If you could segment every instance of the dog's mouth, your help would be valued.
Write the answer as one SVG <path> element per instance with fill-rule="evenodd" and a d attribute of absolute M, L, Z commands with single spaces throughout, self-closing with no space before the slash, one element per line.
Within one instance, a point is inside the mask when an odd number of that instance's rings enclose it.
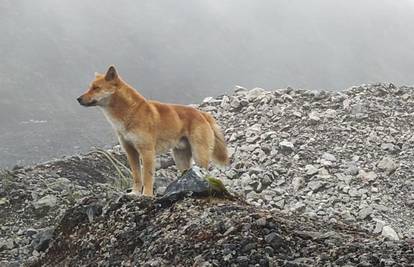
<path fill-rule="evenodd" d="M 89 107 L 91 106 L 95 106 L 97 105 L 97 101 L 95 100 L 94 100 L 90 102 L 86 102 L 86 103 L 82 101 L 80 101 L 80 104 L 83 106 Z"/>

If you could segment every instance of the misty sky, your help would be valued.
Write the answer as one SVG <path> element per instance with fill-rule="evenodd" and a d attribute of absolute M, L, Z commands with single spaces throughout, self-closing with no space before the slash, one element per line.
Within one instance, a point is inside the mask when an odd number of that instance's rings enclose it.
<path fill-rule="evenodd" d="M 236 85 L 271 89 L 287 87 L 336 90 L 363 83 L 385 81 L 409 85 L 414 84 L 414 0 L 408 0 L 213 0 L 116 1 L 80 0 L 53 0 L 23 1 L 1 0 L 0 5 L 0 49 L 1 53 L 0 76 L 0 166 L 43 160 L 59 155 L 88 150 L 93 145 L 101 146 L 116 141 L 102 115 L 95 109 L 83 109 L 76 103 L 75 98 L 85 90 L 95 71 L 104 72 L 109 64 L 116 64 L 123 78 L 138 89 L 146 97 L 163 101 L 185 103 L 197 103 L 207 96 L 227 93 Z M 33 124 L 30 120 L 47 122 Z"/>

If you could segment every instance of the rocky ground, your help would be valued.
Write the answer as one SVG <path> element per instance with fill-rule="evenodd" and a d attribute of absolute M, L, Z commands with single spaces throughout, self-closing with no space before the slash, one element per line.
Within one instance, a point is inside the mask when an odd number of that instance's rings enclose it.
<path fill-rule="evenodd" d="M 414 230 L 414 119 L 414 88 L 387 84 L 356 86 L 340 92 L 298 90 L 289 88 L 268 91 L 258 88 L 249 91 L 238 86 L 233 94 L 204 100 L 200 108 L 213 114 L 224 130 L 232 156 L 231 165 L 224 169 L 211 168 L 210 174 L 222 180 L 230 190 L 244 197 L 247 202 L 206 199 L 189 199 L 164 207 L 149 199 L 129 199 L 122 196 L 128 186 L 125 178 L 128 174 L 121 165 L 125 163 L 125 158 L 118 148 L 108 152 L 96 151 L 84 156 L 75 156 L 30 167 L 0 172 L 0 264 L 17 266 L 24 262 L 54 266 L 64 264 L 75 265 L 97 263 L 104 265 L 126 265 L 146 262 L 150 266 L 191 265 L 195 263 L 206 266 L 241 265 L 310 266 L 319 265 L 378 266 L 407 265 L 413 264 Z M 178 173 L 167 155 L 159 160 L 157 175 L 157 192 L 161 193 L 165 187 Z"/>
<path fill-rule="evenodd" d="M 244 194 L 251 203 L 269 208 L 273 207 L 285 210 L 291 214 L 300 213 L 328 222 L 343 221 L 360 225 L 364 229 L 378 235 L 382 230 L 384 225 L 393 228 L 397 235 L 393 234 L 394 239 L 414 238 L 414 119 L 414 88 L 389 84 L 377 84 L 352 87 L 341 92 L 333 92 L 286 89 L 267 91 L 257 88 L 249 91 L 239 87 L 233 95 L 206 99 L 201 107 L 215 115 L 222 125 L 233 153 L 231 167 L 223 171 L 213 171 L 214 175 L 221 178 L 231 188 Z"/>
<path fill-rule="evenodd" d="M 188 198 L 171 205 L 164 206 L 151 199 L 146 198 L 132 199 L 125 196 L 103 205 L 96 199 L 85 199 L 81 204 L 69 209 L 57 227 L 54 239 L 46 255 L 37 262 L 33 262 L 31 266 L 84 266 L 88 265 L 109 266 L 320 266 L 332 264 L 340 266 L 377 266 L 408 265 L 414 262 L 414 243 L 383 241 L 348 225 L 333 223 L 326 224 L 317 220 L 302 216 L 291 217 L 278 210 L 264 210 L 236 201 Z M 96 217 L 92 222 L 87 216 L 95 211 Z"/>
<path fill-rule="evenodd" d="M 7 265 L 18 266 L 30 257 L 35 259 L 45 251 L 51 239 L 55 227 L 66 210 L 85 197 L 93 196 L 105 201 L 125 193 L 130 186 L 130 180 L 126 171 L 122 170 L 120 175 L 116 168 L 123 168 L 118 164 L 114 164 L 114 159 L 126 164 L 126 156 L 116 147 L 114 150 L 106 151 L 97 150 L 86 155 L 69 157 L 25 168 L 17 167 L 10 171 L 0 169 L 0 266 Z M 157 177 L 155 184 L 155 190 L 163 190 L 173 179 Z M 166 158 L 160 158 L 158 162 L 157 168 L 165 167 L 174 163 Z M 121 176 L 125 175 L 126 180 Z"/>

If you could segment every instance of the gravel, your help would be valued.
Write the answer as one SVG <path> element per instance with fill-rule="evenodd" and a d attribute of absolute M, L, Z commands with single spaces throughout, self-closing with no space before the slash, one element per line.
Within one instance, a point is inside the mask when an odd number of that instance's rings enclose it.
<path fill-rule="evenodd" d="M 110 266 L 266 266 L 301 266 L 305 263 L 311 266 L 320 266 L 332 264 L 336 266 L 390 266 L 398 264 L 407 266 L 414 262 L 414 247 L 405 242 L 397 241 L 391 236 L 386 236 L 390 241 L 383 241 L 381 237 L 375 237 L 352 226 L 338 223 L 326 223 L 304 216 L 290 216 L 278 210 L 259 209 L 243 202 L 219 199 L 187 198 L 168 206 L 160 206 L 156 200 L 148 198 L 131 198 L 125 196 L 102 204 L 89 201 L 79 204 L 68 210 L 56 228 L 53 241 L 46 253 L 39 259 L 29 262 L 30 266 L 81 266 L 85 265 Z M 91 223 L 87 219 L 85 211 L 89 205 L 102 205 L 103 214 Z"/>
<path fill-rule="evenodd" d="M 129 176 L 123 167 L 114 168 L 114 160 L 126 165 L 125 156 L 118 147 L 106 152 L 94 151 L 86 155 L 77 155 L 32 166 L 0 171 L 0 266 L 17 266 L 26 263 L 54 266 L 64 264 L 74 265 L 91 264 L 112 265 L 138 264 L 144 266 L 198 265 L 203 266 L 271 266 L 311 266 L 320 265 L 377 266 L 410 265 L 413 261 L 414 231 L 414 119 L 414 88 L 385 83 L 356 86 L 337 92 L 285 88 L 273 90 L 236 88 L 233 94 L 207 98 L 198 107 L 214 115 L 224 131 L 231 156 L 231 165 L 225 168 L 210 167 L 209 174 L 220 179 L 239 200 L 227 201 L 218 199 L 186 198 L 173 204 L 168 208 L 158 207 L 155 199 L 130 199 L 123 197 L 130 183 L 121 176 Z M 155 191 L 159 196 L 178 175 L 170 155 L 164 155 L 157 162 Z"/>

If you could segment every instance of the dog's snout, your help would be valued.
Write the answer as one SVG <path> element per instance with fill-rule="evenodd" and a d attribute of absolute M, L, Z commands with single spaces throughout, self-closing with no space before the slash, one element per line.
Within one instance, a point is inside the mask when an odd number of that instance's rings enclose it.
<path fill-rule="evenodd" d="M 77 100 L 79 103 L 82 103 L 82 97 L 78 97 Z"/>

